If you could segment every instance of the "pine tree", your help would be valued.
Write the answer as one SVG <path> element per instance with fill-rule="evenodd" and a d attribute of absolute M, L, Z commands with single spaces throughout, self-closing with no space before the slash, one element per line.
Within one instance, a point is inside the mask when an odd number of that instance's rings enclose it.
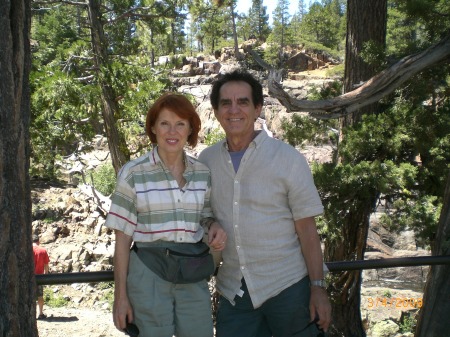
<path fill-rule="evenodd" d="M 250 37 L 256 38 L 260 41 L 265 41 L 270 33 L 269 20 L 269 16 L 267 13 L 267 7 L 263 5 L 263 0 L 253 0 L 252 5 L 250 9 L 248 18 L 251 29 Z"/>

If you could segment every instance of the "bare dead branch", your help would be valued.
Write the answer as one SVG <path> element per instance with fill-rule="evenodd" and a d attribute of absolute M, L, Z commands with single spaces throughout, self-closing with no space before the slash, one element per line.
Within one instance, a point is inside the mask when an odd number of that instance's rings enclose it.
<path fill-rule="evenodd" d="M 419 53 L 405 57 L 389 68 L 373 77 L 356 89 L 341 96 L 326 100 L 315 101 L 301 100 L 292 97 L 284 91 L 280 83 L 278 74 L 272 69 L 269 73 L 269 78 L 268 85 L 270 94 L 279 100 L 282 105 L 285 106 L 288 112 L 302 111 L 307 112 L 314 118 L 325 119 L 339 118 L 378 101 L 382 98 L 391 93 L 402 84 L 418 73 L 429 67 L 449 58 L 450 54 L 450 35 L 448 35 L 439 42 L 425 50 Z"/>

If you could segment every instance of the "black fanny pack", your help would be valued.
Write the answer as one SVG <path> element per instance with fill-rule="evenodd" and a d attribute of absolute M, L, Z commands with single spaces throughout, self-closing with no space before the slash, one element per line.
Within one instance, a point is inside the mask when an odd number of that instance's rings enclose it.
<path fill-rule="evenodd" d="M 210 253 L 210 249 L 207 244 L 202 242 L 194 243 L 176 243 L 170 242 L 167 246 L 161 245 L 154 246 L 143 243 L 139 243 L 139 247 L 134 243 L 132 248 L 136 253 L 140 260 L 153 272 L 163 279 L 170 282 L 177 284 L 195 283 L 205 279 L 209 279 L 214 272 L 215 268 L 213 257 Z"/>

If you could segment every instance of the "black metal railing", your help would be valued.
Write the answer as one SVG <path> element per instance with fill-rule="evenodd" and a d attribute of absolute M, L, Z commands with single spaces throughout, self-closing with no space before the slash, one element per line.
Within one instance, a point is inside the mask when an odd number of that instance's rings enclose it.
<path fill-rule="evenodd" d="M 408 257 L 368 260 L 350 261 L 328 262 L 326 264 L 331 273 L 339 271 L 352 270 L 377 269 L 426 265 L 441 265 L 450 264 L 450 255 L 443 256 L 434 256 Z M 113 271 L 99 271 L 97 272 L 86 272 L 60 273 L 36 275 L 37 285 L 43 285 L 65 284 L 80 283 L 90 283 L 114 281 Z"/>

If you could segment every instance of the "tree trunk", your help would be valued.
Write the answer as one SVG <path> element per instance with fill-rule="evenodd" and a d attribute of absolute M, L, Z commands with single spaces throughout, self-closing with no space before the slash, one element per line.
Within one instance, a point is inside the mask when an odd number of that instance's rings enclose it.
<path fill-rule="evenodd" d="M 423 300 L 423 306 L 421 309 L 415 335 L 417 337 L 434 337 L 447 336 L 449 332 L 450 294 L 450 265 L 437 265 L 431 267 L 427 279 Z M 450 255 L 450 172 L 447 179 L 444 203 L 440 217 L 435 243 L 432 249 L 432 255 Z"/>
<path fill-rule="evenodd" d="M 29 142 L 30 100 L 29 75 L 31 64 L 29 32 L 31 17 L 31 7 L 30 0 L 2 1 L 0 7 L 0 34 L 2 38 L 2 45 L 0 49 L 0 157 L 0 284 L 0 336 L 17 337 L 37 337 L 35 293 L 36 293 L 31 232 L 31 198 L 29 172 L 29 164 L 30 146 Z"/>
<path fill-rule="evenodd" d="M 235 58 L 239 60 L 240 59 L 241 59 L 239 52 L 239 48 L 238 41 L 236 26 L 235 19 L 235 6 L 233 1 L 230 2 L 230 7 L 232 23 L 233 36 L 234 44 L 234 48 Z"/>
<path fill-rule="evenodd" d="M 353 337 L 366 335 L 362 324 L 360 310 L 361 271 L 345 271 L 338 273 L 333 273 L 329 289 L 332 296 L 332 305 L 333 315 L 332 326 L 330 330 L 330 336 L 340 336 Z M 325 241 L 325 260 L 330 261 L 344 261 L 363 260 L 368 232 L 369 226 L 369 217 L 373 209 L 375 203 L 376 197 L 371 200 L 361 200 L 353 210 L 345 210 L 345 215 L 340 237 L 331 243 Z"/>
<path fill-rule="evenodd" d="M 360 55 L 366 42 L 371 41 L 384 48 L 386 37 L 387 0 L 348 0 L 347 13 L 347 34 L 345 68 L 344 91 L 348 92 L 354 90 L 354 85 L 367 80 L 376 74 L 376 69 L 364 62 Z M 335 240 L 326 244 L 325 253 L 326 261 L 340 261 L 363 260 L 364 256 L 369 226 L 369 219 L 377 199 L 378 191 L 373 191 L 368 199 L 366 195 L 359 197 L 356 192 L 352 209 L 343 210 L 344 218 L 342 222 L 341 235 Z M 339 336 L 365 336 L 365 331 L 362 324 L 360 309 L 361 283 L 361 271 L 347 271 L 333 275 L 332 292 L 333 320 L 332 335 Z M 360 122 L 362 113 L 376 113 L 379 104 L 375 103 L 345 116 L 340 121 L 340 140 L 342 140 L 346 128 Z"/>
<path fill-rule="evenodd" d="M 347 17 L 346 52 L 345 62 L 344 85 L 344 92 L 352 92 L 361 82 L 365 82 L 377 73 L 377 69 L 373 66 L 368 64 L 362 59 L 361 54 L 366 43 L 370 41 L 375 43 L 381 48 L 385 49 L 386 39 L 387 9 L 387 0 L 348 0 Z M 361 112 L 368 113 L 374 113 L 377 109 L 377 104 L 374 104 L 369 107 L 365 106 L 364 111 L 356 111 L 342 118 L 343 126 L 351 125 L 360 121 L 361 117 Z"/>
<path fill-rule="evenodd" d="M 110 83 L 112 79 L 112 75 L 108 58 L 107 48 L 108 44 L 104 35 L 103 26 L 101 21 L 100 0 L 89 0 L 88 6 L 91 34 L 92 45 L 95 65 L 97 69 L 98 81 L 101 88 L 101 94 L 102 112 L 108 144 L 111 155 L 112 164 L 116 173 L 130 158 L 130 154 L 124 137 L 118 130 L 116 124 L 116 119 L 119 115 L 119 108 L 116 99 L 116 95 Z"/>

